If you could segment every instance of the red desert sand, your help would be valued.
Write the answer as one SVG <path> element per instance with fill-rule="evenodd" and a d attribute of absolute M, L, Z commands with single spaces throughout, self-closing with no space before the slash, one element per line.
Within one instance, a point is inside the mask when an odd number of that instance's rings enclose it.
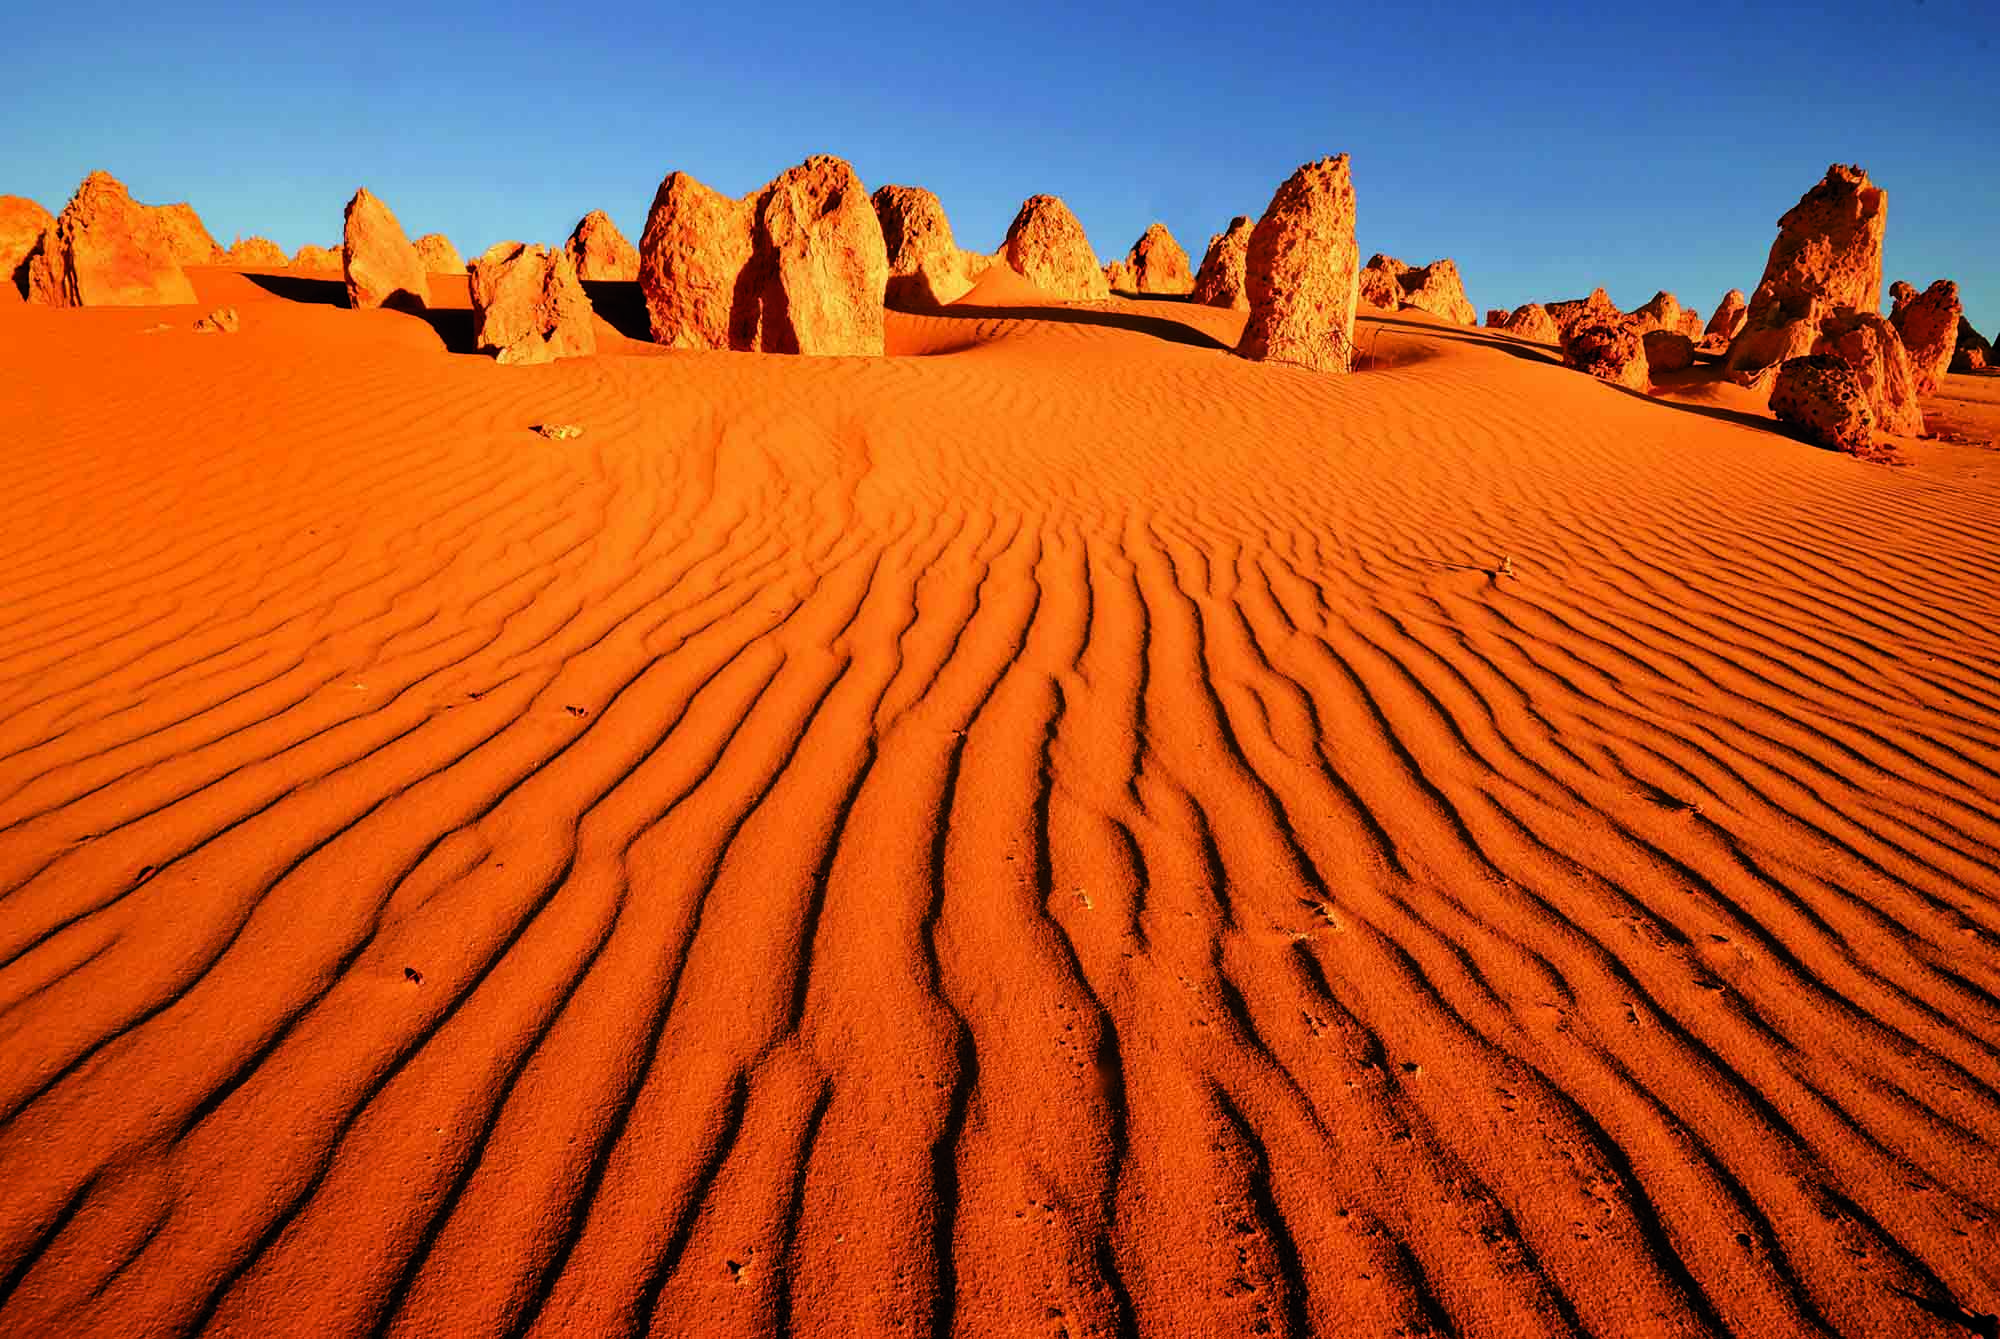
<path fill-rule="evenodd" d="M 1358 315 L 1352 376 L 1234 357 L 1248 312 L 1172 299 L 1063 304 L 996 265 L 954 306 L 885 316 L 887 356 L 814 358 L 653 347 L 638 290 L 593 285 L 595 355 L 518 368 L 472 354 L 466 277 L 431 275 L 426 311 L 346 310 L 341 276 L 191 266 L 192 305 L 132 309 L 0 304 L 6 489 L 0 503 L 0 1333 L 11 1336 L 1965 1335 L 2000 1307 L 2000 458 L 1999 378 L 1946 374 L 1894 467 L 1808 446 L 1707 361 L 1634 392 L 1563 367 L 1556 348 L 1415 311 Z M 190 329 L 221 306 L 241 317 L 227 337 Z"/>

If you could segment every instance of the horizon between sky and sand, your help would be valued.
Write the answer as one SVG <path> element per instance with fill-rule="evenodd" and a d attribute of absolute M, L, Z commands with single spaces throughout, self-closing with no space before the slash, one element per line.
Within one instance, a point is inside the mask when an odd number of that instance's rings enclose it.
<path fill-rule="evenodd" d="M 1185 4 L 1069 11 L 1023 4 L 1001 19 L 875 22 L 831 6 L 711 8 L 662 21 L 637 6 L 596 7 L 587 23 L 512 21 L 475 5 L 361 9 L 344 45 L 305 15 L 244 5 L 148 9 L 92 35 L 92 80 L 80 89 L 66 64 L 74 37 L 60 11 L 35 10 L 9 30 L 17 74 L 0 101 L 11 134 L 0 152 L 0 186 L 58 211 L 86 170 L 106 167 L 147 203 L 189 200 L 218 239 L 268 235 L 285 249 L 337 243 L 341 205 L 359 184 L 392 201 L 411 236 L 442 231 L 470 258 L 501 239 L 559 242 L 582 214 L 602 208 L 635 240 L 661 177 L 678 169 L 734 196 L 816 151 L 849 159 L 868 187 L 910 183 L 938 193 L 963 245 L 991 250 L 1027 195 L 1056 193 L 1077 213 L 1102 260 L 1116 259 L 1157 219 L 1195 256 L 1236 214 L 1255 216 L 1290 169 L 1327 151 L 1353 155 L 1360 247 L 1417 264 L 1454 257 L 1476 310 L 1581 296 L 1599 283 L 1628 311 L 1663 288 L 1708 313 L 1725 289 L 1754 287 L 1777 214 L 1831 162 L 1858 162 L 1889 195 L 1884 280 L 1956 279 L 1968 321 L 1987 337 L 2000 336 L 2000 152 L 1984 118 L 1961 110 L 1990 104 L 2000 19 L 1989 5 L 1930 3 L 1822 6 L 1808 21 L 1783 8 L 1606 13 L 1581 4 L 1507 15 L 1469 6 L 1360 6 L 1320 17 Z M 1870 82 L 1858 88 L 1845 72 L 1865 50 Z"/>

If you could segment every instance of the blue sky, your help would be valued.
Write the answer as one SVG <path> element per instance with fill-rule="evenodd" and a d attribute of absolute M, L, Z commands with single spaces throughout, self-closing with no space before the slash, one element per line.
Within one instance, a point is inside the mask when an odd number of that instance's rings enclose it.
<path fill-rule="evenodd" d="M 1476 308 L 1579 295 L 1600 282 L 1628 309 L 1664 286 L 1707 314 L 1724 288 L 1755 285 L 1780 214 L 1835 161 L 1862 163 L 1890 195 L 1884 278 L 1955 278 L 1976 327 L 2000 334 L 2000 8 L 1964 0 L 1772 7 L 1568 4 L 1539 12 L 1445 4 L 1321 6 L 1308 13 L 1220 4 L 1116 5 L 1081 14 L 1037 1 L 885 11 L 777 4 L 697 5 L 673 13 L 613 0 L 576 8 L 355 3 L 329 7 L 158 4 L 90 13 L 30 5 L 6 24 L 10 73 L 0 93 L 0 188 L 59 208 L 87 169 L 108 168 L 150 203 L 190 199 L 219 239 L 262 232 L 286 247 L 337 241 L 343 202 L 362 183 L 389 201 L 411 234 L 444 231 L 469 257 L 499 239 L 559 240 L 586 210 L 603 207 L 636 242 L 659 179 L 677 168 L 735 194 L 817 151 L 848 157 L 867 184 L 918 183 L 939 192 L 963 245 L 994 248 L 1022 198 L 1046 190 L 1070 202 L 1103 259 L 1117 258 L 1153 219 L 1164 220 L 1194 256 L 1234 213 L 1256 214 L 1300 162 L 1343 150 L 1353 155 L 1360 246 L 1414 263 L 1455 256 Z"/>

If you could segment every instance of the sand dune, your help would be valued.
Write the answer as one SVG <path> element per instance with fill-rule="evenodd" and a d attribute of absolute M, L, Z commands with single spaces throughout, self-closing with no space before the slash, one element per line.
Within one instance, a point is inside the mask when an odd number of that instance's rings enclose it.
<path fill-rule="evenodd" d="M 993 278 L 936 315 L 891 315 L 885 360 L 653 352 L 515 369 L 453 354 L 452 280 L 434 278 L 435 319 L 345 310 L 228 270 L 192 271 L 204 305 L 237 304 L 242 335 L 192 335 L 193 310 L 0 310 L 7 478 L 0 547 L 0 1332 L 22 1335 L 1952 1334 L 2000 1298 L 2000 453 L 1954 442 L 1906 443 L 1904 468 L 1862 464 L 1765 431 L 1753 410 L 1694 383 L 1654 400 L 1563 370 L 1547 349 L 1409 313 L 1360 322 L 1366 373 L 1334 378 L 1227 357 L 1244 315 L 1165 300 L 1062 308 Z M 1940 397 L 1991 423 L 1990 383 L 1949 376 Z"/>

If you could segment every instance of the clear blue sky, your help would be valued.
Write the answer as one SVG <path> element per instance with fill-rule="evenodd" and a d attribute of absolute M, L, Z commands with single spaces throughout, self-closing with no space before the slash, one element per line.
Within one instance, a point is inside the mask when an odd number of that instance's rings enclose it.
<path fill-rule="evenodd" d="M 866 182 L 927 185 L 941 196 L 963 245 L 994 248 L 1022 198 L 1047 190 L 1070 202 L 1103 259 L 1117 258 L 1156 217 L 1196 256 L 1233 213 L 1256 214 L 1300 162 L 1342 150 L 1353 154 L 1361 247 L 1418 263 L 1455 256 L 1478 309 L 1581 294 L 1599 282 L 1627 309 L 1664 286 L 1707 314 L 1722 289 L 1755 285 L 1780 214 L 1835 161 L 1860 162 L 1889 193 L 1886 279 L 1954 277 L 1981 333 L 2000 334 L 2000 11 L 1989 0 L 1839 1 L 1795 9 L 1708 4 L 1571 5 L 1532 15 L 1513 5 L 1407 4 L 1260 10 L 1243 4 L 1109 5 L 1085 16 L 1039 0 L 892 12 L 781 4 L 383 5 L 360 0 L 329 7 L 158 4 L 89 11 L 23 5 L 4 25 L 9 74 L 0 90 L 0 188 L 59 208 L 87 169 L 108 168 L 150 203 L 190 199 L 219 239 L 262 232 L 286 247 L 337 241 L 345 198 L 364 182 L 391 203 L 411 235 L 442 230 L 470 257 L 500 238 L 559 241 L 583 212 L 602 206 L 636 242 L 658 180 L 677 168 L 735 194 L 817 151 L 847 156 Z"/>

